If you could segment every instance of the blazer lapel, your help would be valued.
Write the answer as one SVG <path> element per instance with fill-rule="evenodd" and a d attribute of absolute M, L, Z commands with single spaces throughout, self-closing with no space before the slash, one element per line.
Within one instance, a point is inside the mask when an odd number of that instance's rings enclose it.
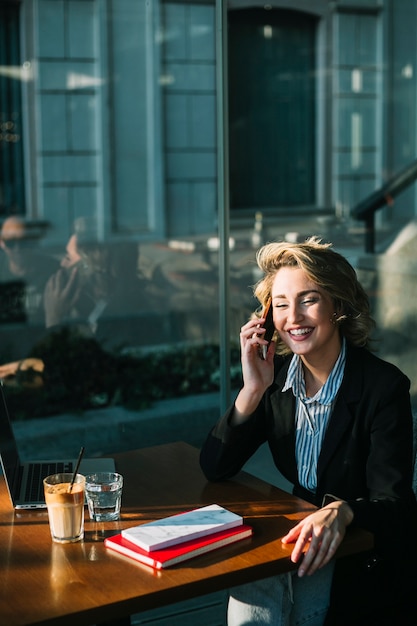
<path fill-rule="evenodd" d="M 317 475 L 317 481 L 319 482 L 322 474 L 330 460 L 336 451 L 345 433 L 351 426 L 354 416 L 352 405 L 358 402 L 362 392 L 362 367 L 360 359 L 356 359 L 356 352 L 348 347 L 344 376 L 333 411 L 329 421 L 318 462 Z"/>
<path fill-rule="evenodd" d="M 283 393 L 282 390 L 285 384 L 290 361 L 288 358 L 286 363 L 278 372 L 275 379 L 275 388 L 270 397 L 273 413 L 274 414 L 280 417 L 274 421 L 274 431 L 279 437 L 288 435 L 292 432 L 295 433 L 295 399 L 291 389 Z"/>
<path fill-rule="evenodd" d="M 291 389 L 285 392 L 281 392 L 285 382 L 289 364 L 289 359 L 288 364 L 280 369 L 275 380 L 275 388 L 270 397 L 272 411 L 271 415 L 277 416 L 273 420 L 273 427 L 274 435 L 270 445 L 272 454 L 276 457 L 286 470 L 286 475 L 291 477 L 292 482 L 297 482 L 297 469 L 295 453 L 295 399 Z"/>

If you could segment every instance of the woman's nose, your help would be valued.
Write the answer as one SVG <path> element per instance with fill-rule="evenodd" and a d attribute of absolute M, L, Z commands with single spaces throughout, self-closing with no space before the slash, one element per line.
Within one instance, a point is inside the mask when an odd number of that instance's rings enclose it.
<path fill-rule="evenodd" d="M 288 321 L 295 323 L 299 322 L 302 318 L 302 313 L 300 307 L 295 303 L 291 305 L 290 305 L 288 309 Z"/>

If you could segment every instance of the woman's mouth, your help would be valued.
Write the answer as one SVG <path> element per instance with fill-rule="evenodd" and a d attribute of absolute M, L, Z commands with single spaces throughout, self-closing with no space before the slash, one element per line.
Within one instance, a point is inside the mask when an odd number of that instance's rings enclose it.
<path fill-rule="evenodd" d="M 287 333 L 293 338 L 297 340 L 298 339 L 303 339 L 307 336 L 311 334 L 314 330 L 313 327 L 302 327 L 304 328 L 290 329 Z"/>

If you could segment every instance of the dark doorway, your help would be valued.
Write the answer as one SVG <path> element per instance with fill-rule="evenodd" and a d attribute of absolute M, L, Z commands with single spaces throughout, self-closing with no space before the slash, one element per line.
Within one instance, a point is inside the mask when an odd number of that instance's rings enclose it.
<path fill-rule="evenodd" d="M 228 11 L 228 48 L 230 172 L 231 209 L 259 209 L 306 205 L 313 204 L 315 200 L 315 42 L 316 18 L 300 12 L 285 10 L 247 9 Z"/>

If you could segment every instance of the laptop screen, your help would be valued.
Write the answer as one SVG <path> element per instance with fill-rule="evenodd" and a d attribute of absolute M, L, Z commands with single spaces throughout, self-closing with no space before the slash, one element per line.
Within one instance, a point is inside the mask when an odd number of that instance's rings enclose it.
<path fill-rule="evenodd" d="M 18 470 L 20 466 L 20 460 L 17 446 L 9 416 L 4 393 L 3 385 L 1 381 L 0 388 L 0 459 L 3 472 L 9 488 L 14 490 L 16 481 L 18 480 Z"/>

